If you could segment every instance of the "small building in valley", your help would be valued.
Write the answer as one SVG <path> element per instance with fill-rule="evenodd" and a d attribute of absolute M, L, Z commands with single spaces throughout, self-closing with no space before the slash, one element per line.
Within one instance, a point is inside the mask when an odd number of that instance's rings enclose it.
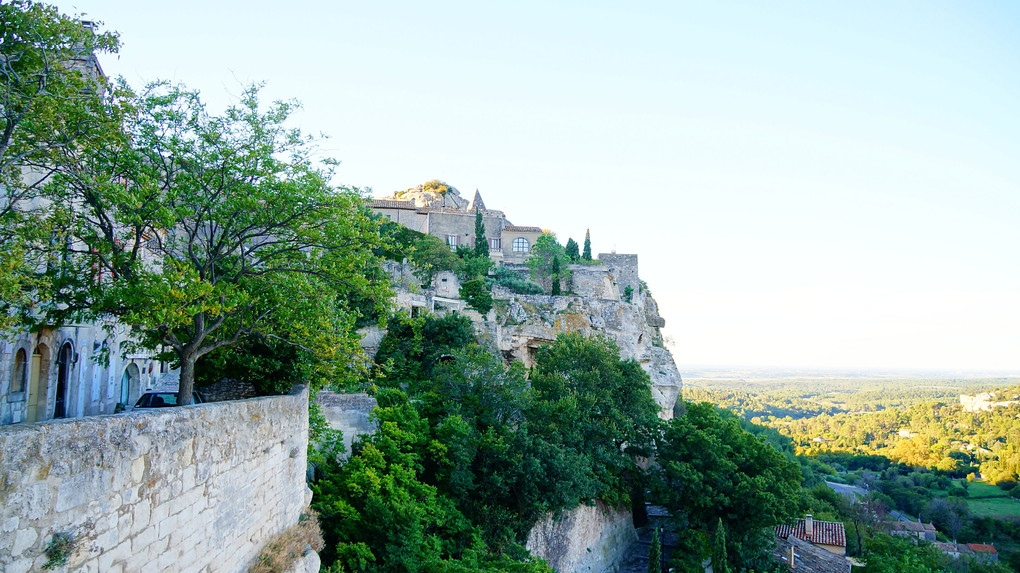
<path fill-rule="evenodd" d="M 803 519 L 797 519 L 795 523 L 791 525 L 785 524 L 775 527 L 775 533 L 778 539 L 785 540 L 794 537 L 838 555 L 846 555 L 846 540 L 844 524 L 838 522 L 816 521 L 810 514 Z"/>

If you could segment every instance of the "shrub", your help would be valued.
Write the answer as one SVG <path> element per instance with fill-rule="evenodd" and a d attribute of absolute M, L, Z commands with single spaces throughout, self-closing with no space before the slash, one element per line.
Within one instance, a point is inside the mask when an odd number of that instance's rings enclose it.
<path fill-rule="evenodd" d="M 44 551 L 48 561 L 43 565 L 43 569 L 50 570 L 66 565 L 70 557 L 78 548 L 81 542 L 73 532 L 56 532 L 53 536 Z"/>
<path fill-rule="evenodd" d="M 543 288 L 536 282 L 523 277 L 515 271 L 502 265 L 495 267 L 492 273 L 494 283 L 508 289 L 516 294 L 543 294 Z"/>
<path fill-rule="evenodd" d="M 461 285 L 460 292 L 461 298 L 467 301 L 468 305 L 484 314 L 491 310 L 493 302 L 492 295 L 487 289 L 484 280 L 480 279 L 475 279 L 467 281 Z"/>
<path fill-rule="evenodd" d="M 249 570 L 249 573 L 282 573 L 289 570 L 294 561 L 305 555 L 307 548 L 311 547 L 314 551 L 321 551 L 324 546 L 324 542 L 317 515 L 314 511 L 307 509 L 300 517 L 298 523 L 284 532 L 273 537 L 265 546 Z"/>

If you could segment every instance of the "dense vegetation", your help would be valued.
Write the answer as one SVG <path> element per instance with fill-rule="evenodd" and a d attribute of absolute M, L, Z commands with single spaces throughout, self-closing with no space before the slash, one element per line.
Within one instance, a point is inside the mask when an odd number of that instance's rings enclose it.
<path fill-rule="evenodd" d="M 641 514 L 646 500 L 667 505 L 685 536 L 674 566 L 688 566 L 717 552 L 739 570 L 754 565 L 760 570 L 770 567 L 770 528 L 792 516 L 799 503 L 800 471 L 788 458 L 709 405 L 689 405 L 690 413 L 665 424 L 658 418 L 647 375 L 635 361 L 619 359 L 619 350 L 607 339 L 567 333 L 536 353 L 534 367 L 526 371 L 518 362 L 506 366 L 499 355 L 479 345 L 469 321 L 457 315 L 392 318 L 369 383 L 378 400 L 379 432 L 358 442 L 348 461 L 318 452 L 314 507 L 321 515 L 327 543 L 324 559 L 347 571 L 544 570 L 521 546 L 529 529 L 542 516 L 600 500 L 613 506 L 635 506 Z M 754 509 L 758 502 L 774 509 L 763 512 Z M 726 539 L 721 554 L 713 539 Z M 651 465 L 646 462 L 653 454 L 662 462 Z"/>
<path fill-rule="evenodd" d="M 947 559 L 945 554 L 887 537 L 884 522 L 905 514 L 934 523 L 942 540 L 966 543 L 995 543 L 1002 563 L 1020 569 L 1020 500 L 1017 445 L 1020 441 L 1020 408 L 1014 405 L 977 412 L 965 412 L 959 402 L 959 393 L 997 389 L 1006 399 L 1018 393 L 1019 387 L 1006 387 L 1016 379 L 987 379 L 983 380 L 909 380 L 900 382 L 885 380 L 772 380 L 742 384 L 731 381 L 697 381 L 703 388 L 685 388 L 684 395 L 707 398 L 740 414 L 746 427 L 763 436 L 800 463 L 805 485 L 803 507 L 818 518 L 845 521 L 848 535 L 848 553 L 870 558 L 868 571 L 917 571 L 984 570 L 981 565 Z M 863 497 L 853 504 L 828 488 L 822 480 L 855 485 Z"/>
<path fill-rule="evenodd" d="M 393 318 L 376 360 L 380 363 L 373 381 L 377 386 L 379 432 L 359 444 L 346 464 L 332 458 L 322 466 L 314 504 L 322 516 L 328 545 L 324 556 L 350 570 L 409 571 L 463 567 L 472 569 L 528 558 L 519 545 L 530 526 L 542 515 L 600 499 L 612 504 L 628 504 L 632 491 L 645 489 L 647 476 L 636 461 L 649 453 L 657 420 L 647 376 L 635 362 L 619 360 L 617 348 L 606 340 L 567 334 L 539 352 L 529 378 L 520 364 L 504 365 L 501 359 L 477 345 L 469 322 L 461 317 Z"/>

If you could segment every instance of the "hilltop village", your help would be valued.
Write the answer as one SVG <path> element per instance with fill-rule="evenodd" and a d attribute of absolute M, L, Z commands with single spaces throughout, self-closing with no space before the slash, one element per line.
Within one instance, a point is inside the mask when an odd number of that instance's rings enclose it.
<path fill-rule="evenodd" d="M 1020 532 L 1005 520 L 976 520 L 965 530 L 956 493 L 972 488 L 922 468 L 837 451 L 824 457 L 798 456 L 791 439 L 712 405 L 681 401 L 682 377 L 661 333 L 666 321 L 639 270 L 639 254 L 593 251 L 591 235 L 565 240 L 543 227 L 514 224 L 475 190 L 470 199 L 439 179 L 375 199 L 334 183 L 333 161 L 314 162 L 316 141 L 291 128 L 291 102 L 265 102 L 259 85 L 248 86 L 227 110 L 213 113 L 196 90 L 160 81 L 139 90 L 105 76 L 98 59 L 121 49 L 119 36 L 33 0 L 1 3 L 0 206 L 0 571 L 15 573 L 38 571 L 200 573 L 431 572 L 492 573 L 724 571 L 1006 572 L 992 543 L 957 543 L 956 534 L 1016 541 Z M 913 483 L 946 484 L 946 497 L 933 500 L 925 520 L 886 520 L 887 501 Z M 980 488 L 1018 492 L 1015 436 L 985 439 L 998 482 Z M 963 401 L 975 416 L 989 414 L 1014 433 L 1015 391 Z M 886 495 L 864 489 L 882 481 L 892 484 Z M 948 456 L 953 472 L 966 461 Z"/>

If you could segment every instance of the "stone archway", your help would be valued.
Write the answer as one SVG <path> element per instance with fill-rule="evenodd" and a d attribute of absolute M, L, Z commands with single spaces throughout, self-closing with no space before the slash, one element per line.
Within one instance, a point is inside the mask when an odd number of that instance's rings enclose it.
<path fill-rule="evenodd" d="M 121 379 L 120 402 L 125 408 L 130 408 L 139 395 L 140 372 L 138 366 L 131 362 L 124 370 Z"/>
<path fill-rule="evenodd" d="M 49 348 L 44 344 L 39 344 L 32 353 L 29 369 L 28 393 L 26 403 L 25 421 L 31 423 L 46 418 L 46 399 L 48 383 L 48 367 L 50 355 Z"/>
<path fill-rule="evenodd" d="M 53 418 L 63 418 L 67 416 L 67 407 L 68 389 L 71 377 L 71 371 L 73 367 L 74 350 L 71 342 L 65 342 L 61 347 L 57 359 L 57 377 Z"/>

